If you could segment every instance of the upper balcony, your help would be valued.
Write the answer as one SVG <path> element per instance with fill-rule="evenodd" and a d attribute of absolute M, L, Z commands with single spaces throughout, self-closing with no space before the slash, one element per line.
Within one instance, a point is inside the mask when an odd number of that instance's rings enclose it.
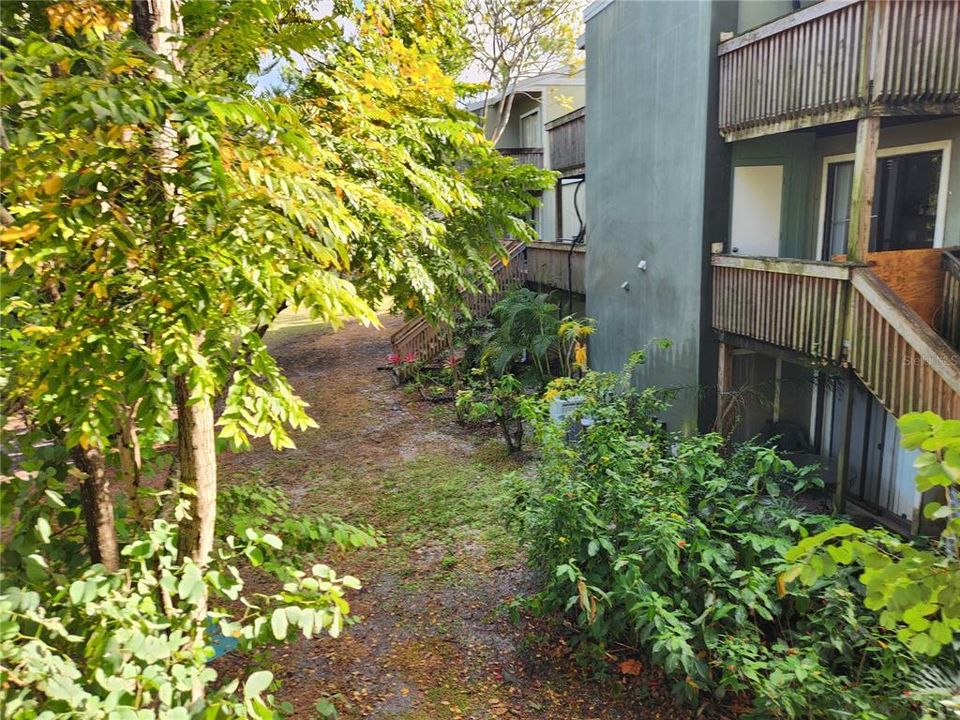
<path fill-rule="evenodd" d="M 820 2 L 719 44 L 719 130 L 727 142 L 868 116 L 960 114 L 960 2 L 953 0 L 824 0 Z"/>
<path fill-rule="evenodd" d="M 551 169 L 559 171 L 562 175 L 567 176 L 583 174 L 585 162 L 585 108 L 581 107 L 546 124 L 550 147 Z"/>

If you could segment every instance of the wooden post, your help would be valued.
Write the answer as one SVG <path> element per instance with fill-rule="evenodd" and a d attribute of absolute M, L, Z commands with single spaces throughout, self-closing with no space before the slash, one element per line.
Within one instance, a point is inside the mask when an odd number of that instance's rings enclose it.
<path fill-rule="evenodd" d="M 852 262 L 863 262 L 868 251 L 874 203 L 874 197 L 880 117 L 865 117 L 858 120 L 853 176 L 850 222 L 848 234 L 847 259 Z"/>
<path fill-rule="evenodd" d="M 717 406 L 716 431 L 726 436 L 728 420 L 726 416 L 731 398 L 733 373 L 732 372 L 734 347 L 730 344 L 723 341 L 719 342 L 718 365 Z"/>
<path fill-rule="evenodd" d="M 837 462 L 836 483 L 833 507 L 835 513 L 845 513 L 846 503 L 849 481 L 850 452 L 854 391 L 854 384 L 851 372 L 848 368 L 845 372 L 843 407 L 839 454 Z"/>

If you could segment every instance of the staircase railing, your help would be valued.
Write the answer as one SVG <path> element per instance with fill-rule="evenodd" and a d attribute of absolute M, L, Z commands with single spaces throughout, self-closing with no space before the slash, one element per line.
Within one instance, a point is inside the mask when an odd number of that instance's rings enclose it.
<path fill-rule="evenodd" d="M 941 336 L 955 349 L 960 353 L 960 251 L 948 251 L 943 253 L 941 263 L 945 274 L 939 327 Z"/>
<path fill-rule="evenodd" d="M 868 268 L 856 268 L 851 275 L 852 293 L 849 361 L 856 374 L 889 411 L 896 416 L 913 411 L 930 410 L 948 418 L 960 418 L 960 362 L 956 352 L 882 281 Z"/>
<path fill-rule="evenodd" d="M 422 316 L 410 319 L 391 336 L 392 351 L 403 359 L 412 355 L 417 361 L 429 362 L 451 347 L 453 329 L 447 325 L 434 325 Z M 526 275 L 526 246 L 518 242 L 505 243 L 506 263 L 498 256 L 491 259 L 490 263 L 498 288 L 491 293 L 465 294 L 464 298 L 474 317 L 482 317 L 488 314 L 493 307 L 506 293 L 511 286 L 523 282 Z"/>

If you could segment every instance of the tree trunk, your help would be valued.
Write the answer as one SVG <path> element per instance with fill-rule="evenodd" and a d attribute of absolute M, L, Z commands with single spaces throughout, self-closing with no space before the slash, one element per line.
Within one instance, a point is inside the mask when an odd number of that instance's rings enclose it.
<path fill-rule="evenodd" d="M 156 53 L 166 58 L 177 71 L 183 69 L 173 40 L 174 36 L 182 34 L 182 27 L 179 17 L 175 16 L 172 0 L 133 0 L 131 10 L 135 32 Z M 162 71 L 158 73 L 162 79 L 169 79 L 170 73 Z"/>
<path fill-rule="evenodd" d="M 72 451 L 74 462 L 78 469 L 85 474 L 81 487 L 82 506 L 87 530 L 87 543 L 92 562 L 102 564 L 110 571 L 116 571 L 119 567 L 119 552 L 115 525 L 114 504 L 106 474 L 106 468 L 103 454 L 96 448 L 83 449 L 76 446 Z"/>
<path fill-rule="evenodd" d="M 189 516 L 180 524 L 179 549 L 181 558 L 190 557 L 201 566 L 206 565 L 213 547 L 216 504 L 217 473 L 213 407 L 209 397 L 192 403 L 186 377 L 179 375 L 175 379 L 176 402 L 178 411 L 180 483 L 182 494 L 186 495 L 189 505 Z"/>

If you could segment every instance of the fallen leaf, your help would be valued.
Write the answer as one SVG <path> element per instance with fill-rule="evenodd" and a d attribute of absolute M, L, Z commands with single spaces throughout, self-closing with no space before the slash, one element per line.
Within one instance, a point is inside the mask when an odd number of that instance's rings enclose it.
<path fill-rule="evenodd" d="M 621 674 L 637 676 L 641 675 L 643 668 L 641 663 L 635 659 L 629 659 L 620 663 L 619 670 Z"/>

